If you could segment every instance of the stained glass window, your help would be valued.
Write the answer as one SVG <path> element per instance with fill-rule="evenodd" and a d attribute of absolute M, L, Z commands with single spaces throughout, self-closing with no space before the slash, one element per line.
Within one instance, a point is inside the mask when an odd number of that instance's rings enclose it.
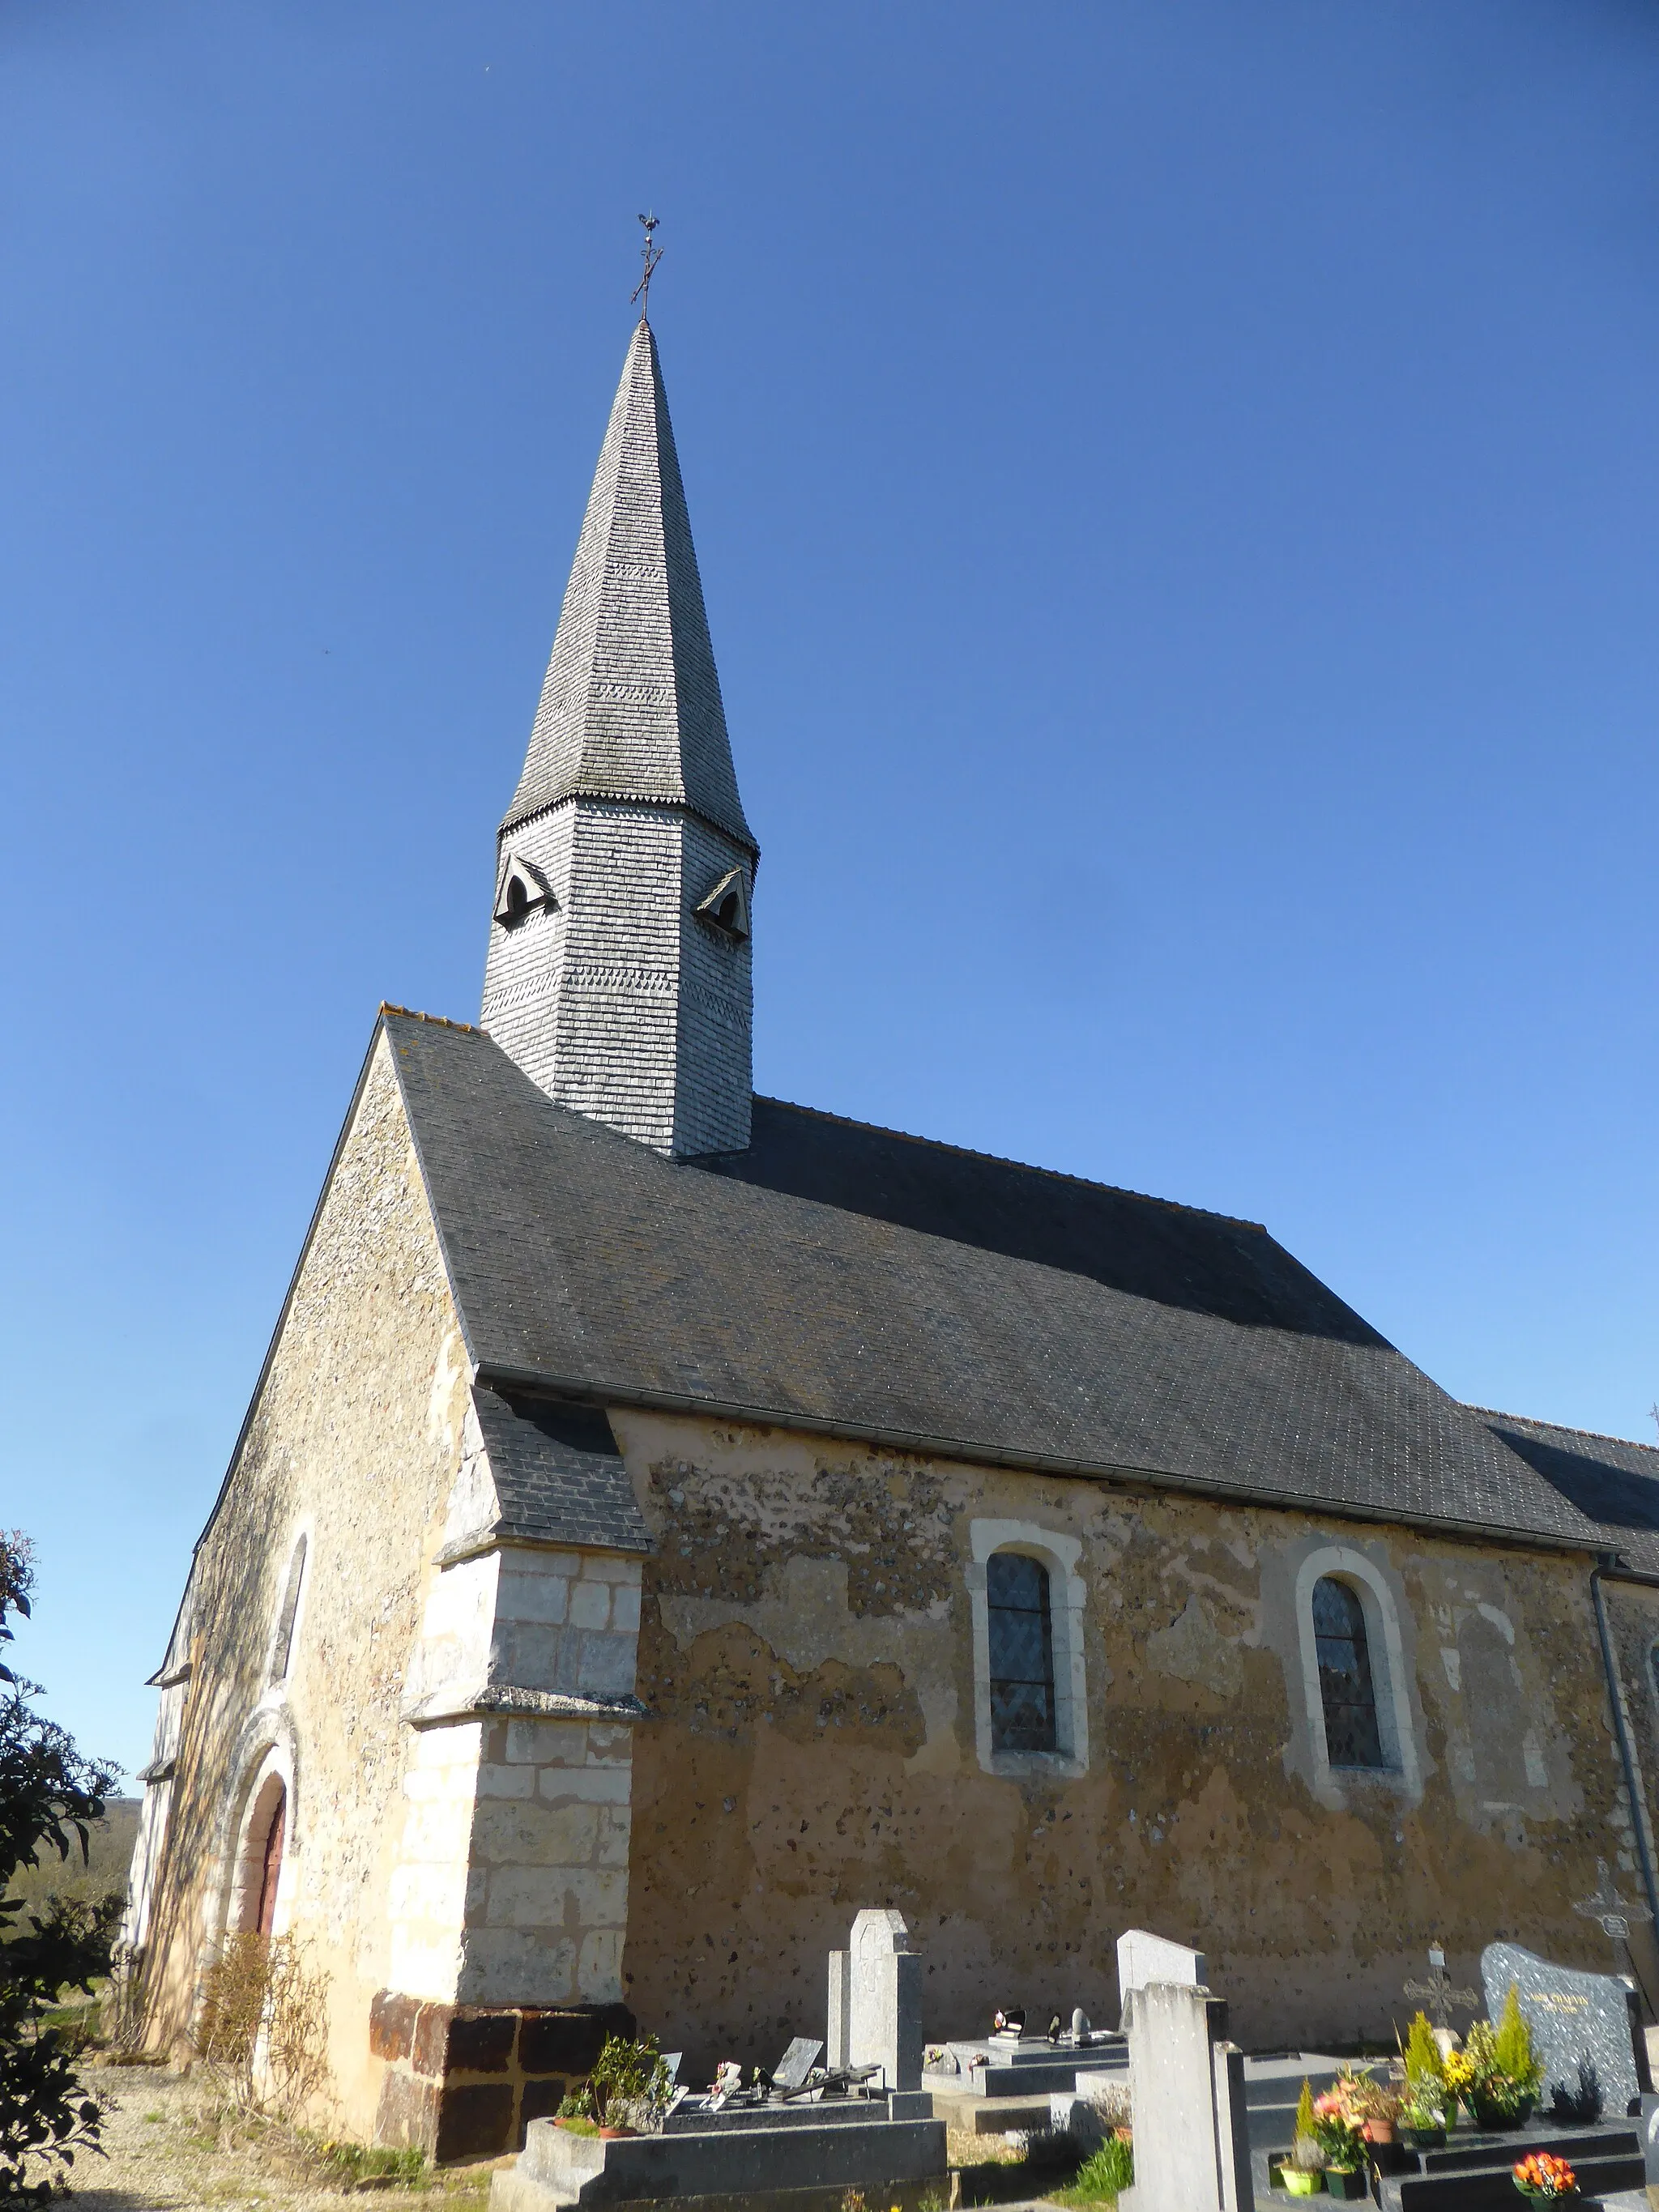
<path fill-rule="evenodd" d="M 1053 1751 L 1057 1746 L 1048 1575 L 1038 1560 L 1019 1553 L 999 1552 L 987 1562 L 992 1735 L 994 1749 Z"/>
<path fill-rule="evenodd" d="M 1384 1765 L 1363 1609 L 1358 1594 L 1346 1583 L 1328 1577 L 1316 1583 L 1312 1608 L 1328 1760 L 1333 1767 L 1379 1768 Z"/>

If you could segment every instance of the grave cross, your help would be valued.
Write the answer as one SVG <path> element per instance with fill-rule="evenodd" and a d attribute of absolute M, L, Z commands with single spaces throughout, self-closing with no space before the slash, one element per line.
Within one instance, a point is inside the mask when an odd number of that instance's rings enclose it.
<path fill-rule="evenodd" d="M 1433 2027 L 1444 2031 L 1449 2030 L 1451 2008 L 1455 2006 L 1474 2009 L 1480 2001 L 1476 1990 L 1455 1987 L 1447 1972 L 1443 1948 L 1437 1945 L 1429 1949 L 1430 1974 L 1426 1981 L 1408 1980 L 1401 1992 L 1408 1998 L 1426 2002 Z"/>
<path fill-rule="evenodd" d="M 1628 1940 L 1632 1921 L 1650 1921 L 1653 1916 L 1646 1906 L 1628 1902 L 1619 1896 L 1607 1863 L 1598 1860 L 1598 1890 L 1589 1897 L 1575 1904 L 1573 1910 L 1580 1915 L 1597 1919 L 1606 1935 L 1618 1946 Z"/>
<path fill-rule="evenodd" d="M 1617 1972 L 1639 1990 L 1641 1985 L 1628 1943 L 1632 1921 L 1650 1921 L 1654 1916 L 1644 1905 L 1629 1903 L 1619 1895 L 1607 1862 L 1597 1860 L 1598 1887 L 1591 1896 L 1575 1904 L 1572 1910 L 1582 1916 L 1596 1919 L 1613 1946 Z"/>

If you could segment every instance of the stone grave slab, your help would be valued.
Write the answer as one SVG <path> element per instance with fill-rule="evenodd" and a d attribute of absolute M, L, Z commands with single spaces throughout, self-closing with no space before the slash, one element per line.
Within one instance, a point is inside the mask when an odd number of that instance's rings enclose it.
<path fill-rule="evenodd" d="M 1481 1954 L 1481 1969 L 1487 2012 L 1495 2023 L 1499 2017 L 1511 1983 L 1516 1987 L 1521 2008 L 1531 2029 L 1545 2074 L 1540 2098 L 1540 2112 L 1547 2113 L 1553 2084 L 1559 2082 L 1576 2093 L 1581 2057 L 1595 2067 L 1607 2119 L 1622 2118 L 1640 2089 L 1633 2047 L 1628 1990 L 1621 1979 L 1555 1965 L 1517 1945 L 1499 1942 L 1490 1946 Z"/>
<path fill-rule="evenodd" d="M 784 2091 L 797 2091 L 804 2087 L 823 2048 L 822 2041 L 797 2037 L 792 2040 L 773 2071 L 772 2077 L 774 2087 Z"/>

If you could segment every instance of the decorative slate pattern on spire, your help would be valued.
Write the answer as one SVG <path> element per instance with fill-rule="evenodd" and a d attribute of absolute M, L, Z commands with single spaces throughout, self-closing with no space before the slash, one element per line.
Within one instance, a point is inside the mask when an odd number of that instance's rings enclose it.
<path fill-rule="evenodd" d="M 683 805 L 726 832 L 752 854 L 757 850 L 739 799 L 675 446 L 653 334 L 642 321 L 632 337 L 603 445 L 520 782 L 502 824 L 503 832 L 574 795 Z"/>

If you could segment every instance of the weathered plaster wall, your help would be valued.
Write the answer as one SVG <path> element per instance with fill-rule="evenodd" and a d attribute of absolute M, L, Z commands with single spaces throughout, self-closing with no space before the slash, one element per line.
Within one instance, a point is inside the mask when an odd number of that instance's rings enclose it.
<path fill-rule="evenodd" d="M 645 1572 L 638 1693 L 659 1717 L 636 1735 L 625 1996 L 642 2021 L 694 2057 L 770 2058 L 791 2032 L 822 2033 L 823 1956 L 862 1905 L 898 1906 L 926 1950 L 925 2023 L 930 2038 L 980 2028 L 1001 1999 L 1115 2020 L 1114 1941 L 1133 1923 L 1200 1944 L 1246 2041 L 1388 2034 L 1402 1982 L 1439 1937 L 1462 1979 L 1500 1934 L 1584 1965 L 1601 1964 L 1600 1936 L 1570 1908 L 1629 1837 L 1588 1588 L 1588 1563 L 1110 1486 L 836 1449 L 792 1435 L 621 1412 L 612 1415 L 659 1548 Z M 988 1774 L 976 1756 L 969 1575 L 974 1520 L 1014 1519 L 1079 1541 L 1088 1768 Z M 1373 1605 L 1392 1614 L 1409 1759 L 1395 1776 L 1322 1775 L 1311 1741 L 1297 1604 L 1333 1547 L 1358 1561 Z"/>
<path fill-rule="evenodd" d="M 334 2070 L 344 2122 L 366 2132 L 373 2119 L 381 2063 L 369 2052 L 369 2002 L 388 1978 L 390 1877 L 403 1842 L 404 1762 L 413 1735 L 399 1721 L 399 1702 L 459 1456 L 466 1386 L 459 1334 L 392 1074 L 388 1042 L 382 1038 L 327 1195 L 249 1432 L 195 1569 L 191 1657 L 175 1781 L 149 1927 L 154 2037 L 167 2042 L 187 2033 L 202 1969 L 222 1929 L 249 1784 L 264 1765 L 290 1772 L 294 1786 L 277 1924 L 303 1937 L 331 1978 Z M 295 1536 L 308 1535 L 305 1586 L 287 1681 L 266 1680 L 275 1620 Z"/>

